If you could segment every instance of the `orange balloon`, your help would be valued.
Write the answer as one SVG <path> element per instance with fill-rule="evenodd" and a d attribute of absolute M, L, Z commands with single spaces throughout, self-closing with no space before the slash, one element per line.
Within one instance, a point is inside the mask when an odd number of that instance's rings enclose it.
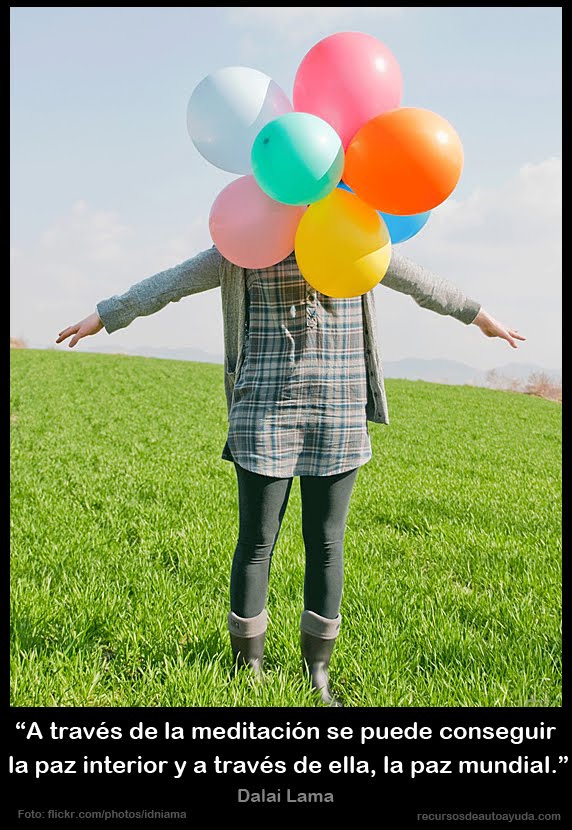
<path fill-rule="evenodd" d="M 408 107 L 391 110 L 374 117 L 360 128 L 347 147 L 343 180 L 360 198 L 378 210 L 391 214 L 407 215 L 431 210 L 443 202 L 455 188 L 463 169 L 463 148 L 458 135 L 450 123 L 437 114 L 425 109 Z"/>

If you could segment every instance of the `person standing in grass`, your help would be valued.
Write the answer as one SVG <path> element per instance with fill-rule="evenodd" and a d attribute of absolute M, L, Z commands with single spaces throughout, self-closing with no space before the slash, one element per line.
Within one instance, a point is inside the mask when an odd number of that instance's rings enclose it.
<path fill-rule="evenodd" d="M 343 542 L 350 499 L 359 469 L 372 457 L 367 422 L 389 423 L 378 343 L 373 290 L 354 298 L 333 299 L 314 290 L 301 275 L 293 253 L 274 266 L 254 271 L 231 264 L 214 246 L 176 266 L 141 281 L 122 294 L 98 302 L 95 312 L 59 333 L 57 344 L 70 338 L 69 347 L 105 328 L 109 334 L 186 296 L 220 287 L 224 329 L 225 389 L 229 415 L 228 437 L 221 456 L 235 465 L 238 485 L 239 531 L 231 569 L 228 627 L 235 668 L 247 666 L 257 675 L 261 674 L 267 625 L 266 603 L 271 562 L 294 476 L 300 476 L 303 536 L 306 556 L 300 631 L 302 664 L 320 702 L 332 706 L 343 705 L 332 695 L 328 668 L 340 628 L 343 585 Z M 504 338 L 514 349 L 524 337 L 501 323 L 449 282 L 394 252 L 381 285 L 409 295 L 421 306 L 479 328 L 486 336 Z"/>

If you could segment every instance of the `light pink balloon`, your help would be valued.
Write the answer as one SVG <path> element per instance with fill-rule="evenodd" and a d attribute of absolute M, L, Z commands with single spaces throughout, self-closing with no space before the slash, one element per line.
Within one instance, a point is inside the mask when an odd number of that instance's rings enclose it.
<path fill-rule="evenodd" d="M 295 77 L 293 91 L 293 102 L 295 111 L 312 113 L 326 121 L 338 132 L 345 150 L 359 128 L 377 115 L 400 106 L 402 95 L 402 77 L 400 67 L 393 53 L 378 39 L 368 34 L 357 32 L 340 32 L 325 38 L 312 47 L 302 60 Z"/>
<path fill-rule="evenodd" d="M 264 193 L 251 174 L 233 181 L 220 192 L 212 205 L 209 218 L 209 227 L 212 240 L 222 255 L 228 260 L 241 267 L 255 269 L 267 268 L 286 258 L 294 249 L 296 229 L 307 206 L 294 206 L 277 202 Z"/>

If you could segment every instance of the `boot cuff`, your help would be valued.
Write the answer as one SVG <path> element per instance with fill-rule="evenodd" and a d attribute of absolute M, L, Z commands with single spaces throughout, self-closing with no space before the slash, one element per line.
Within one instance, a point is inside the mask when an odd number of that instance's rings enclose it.
<path fill-rule="evenodd" d="M 300 630 L 319 638 L 326 639 L 335 639 L 338 635 L 341 623 L 341 617 L 340 613 L 335 619 L 326 618 L 310 610 L 304 610 L 301 616 L 300 625 Z"/>
<path fill-rule="evenodd" d="M 255 637 L 265 632 L 267 628 L 267 610 L 263 609 L 260 614 L 254 617 L 245 618 L 239 616 L 232 611 L 228 615 L 228 628 L 229 632 L 245 638 Z"/>

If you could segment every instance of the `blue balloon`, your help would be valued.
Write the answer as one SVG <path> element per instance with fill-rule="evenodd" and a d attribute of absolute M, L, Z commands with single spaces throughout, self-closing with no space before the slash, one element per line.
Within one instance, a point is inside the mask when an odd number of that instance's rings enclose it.
<path fill-rule="evenodd" d="M 389 232 L 392 244 L 397 244 L 409 240 L 421 230 L 428 221 L 431 211 L 408 215 L 397 215 L 385 213 L 378 211 L 379 214 L 385 222 Z M 353 192 L 344 182 L 340 182 L 338 187 L 347 191 Z"/>
<path fill-rule="evenodd" d="M 393 244 L 400 243 L 410 239 L 421 230 L 428 221 L 431 211 L 408 215 L 397 215 L 389 214 L 378 211 L 386 224 Z"/>

